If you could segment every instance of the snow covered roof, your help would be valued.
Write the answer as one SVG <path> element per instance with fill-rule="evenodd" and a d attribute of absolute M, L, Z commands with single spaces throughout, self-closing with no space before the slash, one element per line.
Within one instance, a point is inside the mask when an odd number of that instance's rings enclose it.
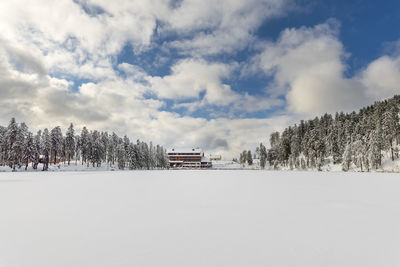
<path fill-rule="evenodd" d="M 205 157 L 202 157 L 201 162 L 211 162 L 209 158 Z"/>
<path fill-rule="evenodd" d="M 170 148 L 172 149 L 167 149 L 167 153 L 202 153 L 202 150 L 200 148 L 186 149 L 180 149 Z"/>

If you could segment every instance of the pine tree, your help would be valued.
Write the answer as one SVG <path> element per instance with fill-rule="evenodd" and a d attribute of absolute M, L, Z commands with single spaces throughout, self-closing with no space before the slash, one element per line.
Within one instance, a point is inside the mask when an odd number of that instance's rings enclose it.
<path fill-rule="evenodd" d="M 90 152 L 91 150 L 90 156 L 90 160 L 94 168 L 95 166 L 99 167 L 101 166 L 101 162 L 103 157 L 104 150 L 103 145 L 103 141 L 102 143 L 101 137 L 98 131 L 96 131 L 96 130 L 92 132 L 89 144 L 91 144 L 91 147 Z"/>
<path fill-rule="evenodd" d="M 135 169 L 137 165 L 136 160 L 136 158 L 135 145 L 132 143 L 129 144 L 128 153 L 128 165 L 130 170 L 131 170 Z"/>
<path fill-rule="evenodd" d="M 25 170 L 27 170 L 29 163 L 32 159 L 34 159 L 36 153 L 35 152 L 35 148 L 34 141 L 32 133 L 28 132 L 27 131 L 26 136 L 24 139 L 23 150 L 23 162 L 25 162 Z"/>
<path fill-rule="evenodd" d="M 250 167 L 253 163 L 253 160 L 251 151 L 249 150 L 247 153 L 247 162 Z"/>
<path fill-rule="evenodd" d="M 268 150 L 267 159 L 270 165 L 274 165 L 276 169 L 281 165 L 286 166 L 289 164 L 291 170 L 294 166 L 303 168 L 308 167 L 317 167 L 320 171 L 326 157 L 333 157 L 333 164 L 340 164 L 343 160 L 343 165 L 349 167 L 349 155 L 351 154 L 352 161 L 357 167 L 368 170 L 371 168 L 380 168 L 382 164 L 382 159 L 385 151 L 390 154 L 392 160 L 399 157 L 400 129 L 399 115 L 400 101 L 400 96 L 395 96 L 391 99 L 380 102 L 378 102 L 371 106 L 361 109 L 358 113 L 354 112 L 347 114 L 341 112 L 337 112 L 334 118 L 327 114 L 308 121 L 300 121 L 299 126 L 289 127 L 283 130 L 282 135 L 278 132 L 271 133 L 270 140 L 271 148 Z M 241 163 L 244 157 L 243 152 L 241 156 Z M 349 149 L 353 146 L 351 153 Z M 345 153 L 347 158 L 343 159 Z M 261 150 L 258 148 L 258 155 Z"/>
<path fill-rule="evenodd" d="M 7 148 L 6 136 L 7 128 L 2 126 L 0 126 L 0 166 L 4 166 L 6 164 L 6 160 L 7 156 L 6 155 Z"/>
<path fill-rule="evenodd" d="M 42 143 L 41 137 L 42 134 L 40 129 L 35 136 L 33 142 L 34 150 L 34 154 L 32 160 L 33 165 L 33 169 L 36 170 L 40 160 L 41 146 L 41 141 Z"/>
<path fill-rule="evenodd" d="M 381 151 L 382 143 L 381 132 L 379 126 L 378 126 L 376 130 L 372 131 L 369 138 L 368 158 L 372 168 L 377 169 L 381 166 Z"/>
<path fill-rule="evenodd" d="M 247 155 L 248 155 L 246 150 L 244 150 L 240 155 L 240 162 L 241 164 L 245 164 L 247 161 Z"/>
<path fill-rule="evenodd" d="M 30 161 L 32 164 L 32 168 L 37 170 L 39 163 L 43 163 L 43 171 L 47 170 L 51 162 L 57 163 L 59 160 L 68 163 L 75 157 L 76 162 L 81 159 L 83 163 L 91 164 L 95 167 L 100 167 L 103 162 L 113 165 L 116 160 L 120 169 L 128 165 L 130 169 L 138 169 L 169 168 L 168 158 L 164 148 L 158 145 L 154 146 L 152 142 L 148 143 L 137 140 L 136 144 L 131 143 L 128 137 L 120 138 L 114 132 L 111 136 L 106 132 L 100 132 L 96 130 L 89 132 L 85 126 L 82 130 L 81 135 L 74 136 L 74 131 L 73 124 L 71 123 L 64 138 L 60 127 L 58 126 L 52 129 L 50 133 L 47 128 L 42 132 L 39 130 L 35 136 L 29 130 L 25 123 L 18 124 L 13 117 L 7 127 L 0 126 L 0 165 L 7 165 L 14 170 L 24 165 L 26 170 Z"/>
<path fill-rule="evenodd" d="M 343 157 L 343 163 L 342 168 L 344 171 L 348 171 L 350 167 L 350 165 L 352 161 L 352 147 L 350 141 L 346 146 L 345 151 Z"/>
<path fill-rule="evenodd" d="M 144 168 L 145 166 L 145 158 L 143 149 L 142 144 L 139 139 L 136 144 L 137 148 L 136 161 L 138 164 L 137 168 L 140 169 Z"/>
<path fill-rule="evenodd" d="M 277 149 L 275 148 L 271 148 L 268 150 L 267 157 L 267 161 L 268 161 L 270 166 L 271 166 L 275 165 L 275 161 L 276 163 L 278 158 L 277 153 Z"/>
<path fill-rule="evenodd" d="M 57 162 L 57 156 L 59 156 L 61 158 L 63 147 L 63 138 L 61 128 L 58 126 L 51 130 L 50 136 L 51 138 L 51 154 L 53 157 L 53 163 L 56 164 Z"/>
<path fill-rule="evenodd" d="M 93 156 L 94 158 L 93 151 L 93 146 L 94 142 L 93 137 L 93 131 L 91 131 L 88 133 L 86 145 L 85 147 L 86 153 L 86 159 L 87 167 L 89 167 L 91 162 L 93 165 Z"/>
<path fill-rule="evenodd" d="M 81 139 L 79 135 L 76 135 L 75 138 L 75 163 L 77 166 L 77 161 L 80 160 L 81 152 Z"/>
<path fill-rule="evenodd" d="M 393 162 L 394 160 L 394 148 L 397 135 L 399 131 L 400 126 L 399 123 L 399 109 L 395 103 L 391 102 L 389 102 L 389 107 L 383 114 L 382 127 L 383 141 L 383 148 L 386 150 L 390 150 L 391 154 L 391 158 Z"/>
<path fill-rule="evenodd" d="M 102 132 L 101 135 L 102 149 L 102 158 L 101 158 L 103 162 L 107 162 L 108 152 L 108 148 L 109 148 L 108 144 L 109 140 L 109 136 L 107 132 Z"/>
<path fill-rule="evenodd" d="M 354 151 L 354 161 L 357 167 L 361 168 L 361 171 L 363 171 L 363 165 L 365 168 L 366 159 L 365 154 L 366 156 L 366 148 L 364 142 L 360 139 L 356 141 L 355 141 L 352 146 Z"/>
<path fill-rule="evenodd" d="M 118 168 L 122 170 L 125 168 L 125 148 L 123 143 L 120 144 L 119 143 L 116 149 L 116 153 L 118 165 Z"/>
<path fill-rule="evenodd" d="M 260 165 L 261 169 L 264 169 L 266 164 L 267 156 L 267 152 L 265 147 L 261 142 L 259 147 L 260 159 Z"/>
<path fill-rule="evenodd" d="M 87 163 L 88 151 L 89 133 L 86 127 L 87 126 L 84 126 L 81 132 L 80 141 L 80 148 L 82 159 L 82 166 L 84 162 Z"/>
<path fill-rule="evenodd" d="M 293 160 L 296 160 L 297 158 L 300 154 L 300 141 L 298 137 L 297 131 L 298 131 L 296 127 L 295 129 L 295 133 L 291 136 L 290 145 L 290 153 L 288 154 L 292 155 Z"/>
<path fill-rule="evenodd" d="M 17 123 L 16 122 L 15 118 L 12 118 L 8 127 L 7 128 L 6 136 L 7 152 L 6 156 L 7 158 L 7 165 L 14 170 L 16 169 L 16 165 L 19 164 L 19 160 L 22 148 L 22 144 L 20 139 L 18 138 L 20 134 L 20 130 Z"/>
<path fill-rule="evenodd" d="M 141 151 L 143 155 L 144 163 L 144 167 L 149 170 L 151 165 L 151 158 L 149 148 L 146 142 L 141 142 Z"/>
<path fill-rule="evenodd" d="M 42 139 L 42 145 L 41 150 L 43 154 L 43 171 L 47 171 L 48 169 L 51 153 L 52 141 L 49 132 L 47 128 L 45 128 L 43 132 Z"/>
<path fill-rule="evenodd" d="M 68 165 L 70 165 L 70 162 L 73 157 L 75 153 L 75 145 L 74 128 L 72 123 L 71 123 L 66 133 L 65 141 L 66 153 L 66 154 Z"/>

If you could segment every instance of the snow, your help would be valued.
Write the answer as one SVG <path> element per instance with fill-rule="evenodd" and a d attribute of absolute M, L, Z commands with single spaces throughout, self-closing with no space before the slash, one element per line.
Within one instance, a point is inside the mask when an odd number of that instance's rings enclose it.
<path fill-rule="evenodd" d="M 112 167 L 107 165 L 108 164 L 103 164 L 99 167 L 94 167 L 91 165 L 87 166 L 87 164 L 83 164 L 79 163 L 76 164 L 71 162 L 70 166 L 65 163 L 53 164 L 49 165 L 48 171 L 51 172 L 59 172 L 80 171 L 113 171 L 118 170 L 117 166 Z M 25 171 L 25 165 L 15 171 L 19 172 L 37 172 L 42 173 L 43 165 L 44 164 L 38 164 L 38 166 L 37 170 L 32 169 L 32 165 L 31 163 L 28 167 L 27 171 Z M 12 172 L 11 168 L 7 166 L 0 166 L 0 172 Z"/>
<path fill-rule="evenodd" d="M 229 161 L 223 160 L 212 161 L 213 169 L 224 170 L 242 169 L 249 170 L 261 170 L 260 166 L 259 159 L 253 159 L 253 165 L 244 164 L 240 164 L 233 161 Z M 382 166 L 377 169 L 370 169 L 370 172 L 381 172 L 396 173 L 400 173 L 400 158 L 395 158 L 394 162 L 388 154 L 384 154 L 384 157 L 382 157 Z M 321 171 L 326 172 L 343 172 L 342 164 L 333 164 L 333 160 L 331 156 L 325 159 L 325 164 L 321 167 Z M 300 168 L 291 170 L 289 166 L 282 166 L 278 165 L 278 170 L 289 171 L 320 171 L 316 168 L 310 168 L 302 169 Z M 362 172 L 361 168 L 356 166 L 353 161 L 350 165 L 349 172 Z M 265 169 L 268 170 L 275 170 L 274 166 L 272 166 L 267 163 Z M 367 172 L 366 171 L 364 166 L 363 172 Z"/>
<path fill-rule="evenodd" d="M 245 165 L 237 163 L 233 161 L 222 160 L 218 160 L 216 161 L 212 161 L 212 168 L 215 169 L 242 169 L 246 167 Z"/>
<path fill-rule="evenodd" d="M 187 149 L 188 148 L 184 149 L 180 149 L 170 148 L 171 149 L 167 149 L 167 154 L 170 153 L 197 153 L 201 154 L 202 152 L 203 151 L 199 148 Z"/>
<path fill-rule="evenodd" d="M 177 171 L 30 172 L 0 173 L 0 267 L 125 266 L 353 266 L 400 266 L 400 180 L 398 174 L 382 173 L 294 172 L 238 170 L 181 170 Z"/>

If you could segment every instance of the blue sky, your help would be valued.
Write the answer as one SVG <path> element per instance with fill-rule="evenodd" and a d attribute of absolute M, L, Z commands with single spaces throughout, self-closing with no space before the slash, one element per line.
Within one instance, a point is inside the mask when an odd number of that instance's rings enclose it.
<path fill-rule="evenodd" d="M 399 36 L 399 32 L 395 25 L 400 25 L 400 4 L 396 1 L 388 1 L 383 4 L 379 1 L 369 0 L 360 0 L 356 1 L 296 1 L 292 11 L 285 15 L 263 21 L 254 31 L 254 36 L 261 41 L 273 42 L 277 40 L 284 29 L 290 28 L 311 27 L 325 22 L 329 19 L 336 19 L 339 25 L 339 31 L 338 38 L 342 43 L 348 55 L 344 63 L 348 66 L 344 75 L 350 78 L 361 70 L 367 67 L 369 63 L 383 54 L 395 52 Z M 117 58 L 117 64 L 125 62 L 134 65 L 139 65 L 149 74 L 155 76 L 165 76 L 171 74 L 171 66 L 186 56 L 174 50 L 163 51 L 163 43 L 182 39 L 181 35 L 172 34 L 167 36 L 153 36 L 154 46 L 146 52 L 135 53 L 130 43 L 124 46 Z M 255 74 L 244 77 L 231 78 L 224 81 L 235 91 L 256 94 L 262 92 L 271 81 L 269 76 Z M 232 62 L 246 63 L 251 57 L 257 56 L 258 49 L 253 47 L 248 47 L 232 52 L 206 56 L 208 62 L 224 62 L 228 64 Z M 280 107 L 275 109 L 250 112 L 244 115 L 234 114 L 236 116 L 258 118 L 267 117 Z M 210 118 L 214 116 L 207 111 L 199 110 L 191 114 L 192 116 Z M 165 63 L 155 63 L 160 56 L 168 58 Z M 166 110 L 171 110 L 173 101 L 167 101 Z M 173 111 L 184 114 L 185 109 L 176 109 Z M 183 36 L 192 39 L 195 34 Z M 225 112 L 227 109 L 219 108 Z"/>
<path fill-rule="evenodd" d="M 101 0 L 61 0 L 56 3 L 49 0 L 36 0 L 34 5 L 26 0 L 0 2 L 0 124 L 6 124 L 11 116 L 28 123 L 34 129 L 58 125 L 65 127 L 72 121 L 79 128 L 86 126 L 155 142 L 170 147 L 185 147 L 200 146 L 211 153 L 220 153 L 230 158 L 242 150 L 254 147 L 260 142 L 266 143 L 269 134 L 301 119 L 307 119 L 327 112 L 350 111 L 399 93 L 400 75 L 400 34 L 397 28 L 400 23 L 400 3 L 392 1 L 359 0 L 355 1 L 271 0 L 222 0 L 217 2 L 209 0 L 186 0 L 178 1 L 156 0 L 109 1 Z"/>
<path fill-rule="evenodd" d="M 385 43 L 398 41 L 399 37 L 399 32 L 396 26 L 400 24 L 400 5 L 398 1 L 391 1 L 357 0 L 353 1 L 339 0 L 325 0 L 323 1 L 301 1 L 306 5 L 304 12 L 294 12 L 288 16 L 282 17 L 272 21 L 264 23 L 259 29 L 258 34 L 261 38 L 270 38 L 275 39 L 283 29 L 290 27 L 312 26 L 323 22 L 330 18 L 334 18 L 338 20 L 341 25 L 339 37 L 348 52 L 352 54 L 348 63 L 352 68 L 352 70 L 364 67 L 370 62 L 381 55 L 384 51 L 384 47 Z"/>

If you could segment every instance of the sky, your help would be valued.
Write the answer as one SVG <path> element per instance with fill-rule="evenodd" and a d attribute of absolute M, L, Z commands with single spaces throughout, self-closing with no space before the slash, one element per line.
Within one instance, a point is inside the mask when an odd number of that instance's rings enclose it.
<path fill-rule="evenodd" d="M 400 93 L 400 5 L 399 1 L 345 0 L 143 0 L 35 0 L 0 1 L 0 125 L 7 125 L 11 117 L 26 122 L 32 131 L 60 126 L 66 129 L 72 121 L 78 133 L 83 126 L 128 136 L 132 140 L 138 139 L 160 144 L 167 148 L 183 148 L 200 147 L 207 153 L 222 154 L 225 159 L 236 157 L 244 149 L 254 149 L 261 142 L 268 144 L 270 132 L 282 129 L 303 119 L 311 119 L 318 115 L 340 111 L 349 112 Z"/>

